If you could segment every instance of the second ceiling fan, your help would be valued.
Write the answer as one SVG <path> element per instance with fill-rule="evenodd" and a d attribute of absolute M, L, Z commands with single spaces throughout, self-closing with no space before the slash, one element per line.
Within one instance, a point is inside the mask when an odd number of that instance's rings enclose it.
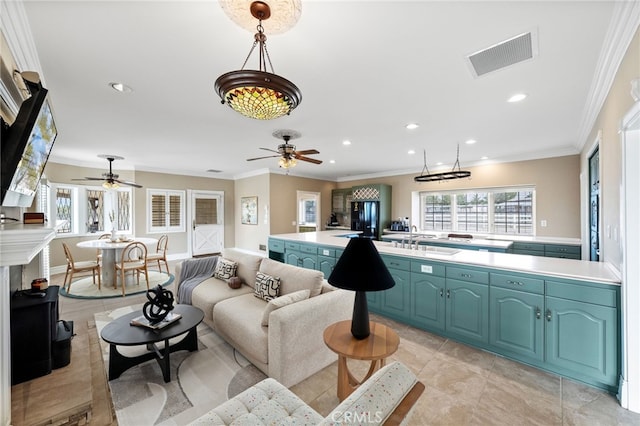
<path fill-rule="evenodd" d="M 315 164 L 321 164 L 323 161 L 312 158 L 306 156 L 320 153 L 315 149 L 303 150 L 297 151 L 295 145 L 289 143 L 290 140 L 299 138 L 302 135 L 297 131 L 285 129 L 286 130 L 278 130 L 273 133 L 273 136 L 284 141 L 284 143 L 279 145 L 276 150 L 261 147 L 260 149 L 276 153 L 278 155 L 272 155 L 247 159 L 247 161 L 251 161 L 270 158 L 280 157 L 279 163 L 279 167 L 289 169 L 297 164 L 297 161 L 303 161 Z"/>
<path fill-rule="evenodd" d="M 108 160 L 109 164 L 109 169 L 108 173 L 103 173 L 101 178 L 95 177 L 87 177 L 80 179 L 71 179 L 77 181 L 103 181 L 102 186 L 107 189 L 116 189 L 121 185 L 125 185 L 134 187 L 138 188 L 142 188 L 142 186 L 133 182 L 124 181 L 119 179 L 119 175 L 113 173 L 112 168 L 112 164 L 114 160 L 123 160 L 124 158 L 119 156 L 102 154 L 97 157 Z"/>

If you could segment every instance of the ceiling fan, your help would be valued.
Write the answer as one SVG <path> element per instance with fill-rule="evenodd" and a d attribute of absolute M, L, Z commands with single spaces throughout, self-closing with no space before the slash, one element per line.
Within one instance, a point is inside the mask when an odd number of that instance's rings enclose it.
<path fill-rule="evenodd" d="M 272 135 L 278 139 L 282 139 L 285 143 L 278 145 L 277 150 L 261 147 L 260 149 L 276 153 L 278 155 L 272 155 L 247 159 L 247 161 L 251 161 L 269 158 L 280 157 L 279 163 L 279 167 L 287 169 L 294 167 L 297 163 L 297 161 L 303 161 L 315 164 L 321 164 L 323 161 L 308 157 L 305 155 L 318 154 L 320 152 L 314 149 L 297 151 L 295 145 L 289 143 L 290 140 L 298 138 L 302 135 L 298 132 L 293 130 L 284 129 L 275 131 Z"/>
<path fill-rule="evenodd" d="M 109 164 L 109 173 L 103 173 L 101 178 L 95 177 L 87 177 L 79 179 L 71 179 L 77 181 L 103 181 L 102 186 L 107 189 L 114 189 L 118 188 L 121 184 L 138 188 L 142 188 L 142 186 L 133 182 L 129 182 L 118 179 L 119 175 L 113 173 L 112 168 L 112 164 L 114 160 L 123 160 L 124 158 L 119 156 L 113 155 L 102 155 L 98 155 L 98 157 L 108 160 Z"/>

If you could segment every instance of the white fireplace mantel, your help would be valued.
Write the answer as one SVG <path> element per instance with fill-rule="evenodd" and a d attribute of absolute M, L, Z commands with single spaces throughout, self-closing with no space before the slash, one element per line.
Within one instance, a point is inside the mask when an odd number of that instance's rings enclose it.
<path fill-rule="evenodd" d="M 34 257 L 56 237 L 56 231 L 53 226 L 47 225 L 12 223 L 0 224 L 0 396 L 0 425 L 11 425 L 11 390 L 10 367 L 10 293 L 9 266 L 29 264 Z"/>

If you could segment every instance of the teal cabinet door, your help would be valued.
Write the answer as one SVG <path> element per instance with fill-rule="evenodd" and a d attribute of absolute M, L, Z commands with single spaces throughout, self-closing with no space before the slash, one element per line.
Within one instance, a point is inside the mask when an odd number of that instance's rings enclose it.
<path fill-rule="evenodd" d="M 302 253 L 295 251 L 287 250 L 285 253 L 285 263 L 288 264 L 296 266 L 301 266 L 302 262 Z"/>
<path fill-rule="evenodd" d="M 446 317 L 445 326 L 447 333 L 458 336 L 463 339 L 487 344 L 489 339 L 488 324 L 488 310 L 489 306 L 488 295 L 489 291 L 487 285 L 468 282 L 450 279 L 446 279 Z"/>
<path fill-rule="evenodd" d="M 382 292 L 380 291 L 376 291 L 374 292 L 366 292 L 367 304 L 369 309 L 378 313 L 381 313 L 381 306 Z"/>
<path fill-rule="evenodd" d="M 543 361 L 544 355 L 544 322 L 542 313 L 544 309 L 544 296 L 540 294 L 535 294 L 503 288 L 491 287 L 490 292 L 490 344 L 502 353 L 507 354 L 519 359 L 525 358 Z"/>
<path fill-rule="evenodd" d="M 324 279 L 328 279 L 336 263 L 336 259 L 333 257 L 322 256 L 318 256 L 318 268 L 324 275 Z"/>
<path fill-rule="evenodd" d="M 619 334 L 616 308 L 573 301 L 551 297 L 546 297 L 546 303 L 545 320 L 546 324 L 546 362 L 551 365 L 584 378 L 588 381 L 596 380 L 596 383 L 612 386 L 617 385 L 619 355 L 617 347 Z"/>
<path fill-rule="evenodd" d="M 318 268 L 318 260 L 316 255 L 311 255 L 304 253 L 302 253 L 300 263 L 300 264 L 296 266 L 300 266 L 307 269 L 312 269 L 317 270 Z"/>
<path fill-rule="evenodd" d="M 445 327 L 445 299 L 444 295 L 445 287 L 445 278 L 417 273 L 411 273 L 410 298 L 410 317 L 413 324 L 419 327 L 440 331 L 444 331 Z"/>
<path fill-rule="evenodd" d="M 410 272 L 392 269 L 388 269 L 395 283 L 395 286 L 382 292 L 381 307 L 381 313 L 402 319 L 408 317 L 409 311 Z"/>

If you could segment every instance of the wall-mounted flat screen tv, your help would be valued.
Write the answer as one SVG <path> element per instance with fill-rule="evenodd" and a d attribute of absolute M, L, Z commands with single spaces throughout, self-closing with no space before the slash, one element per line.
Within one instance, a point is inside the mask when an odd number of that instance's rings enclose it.
<path fill-rule="evenodd" d="M 47 96 L 48 91 L 38 84 L 30 87 L 32 95 L 26 100 L 22 104 L 14 122 L 3 134 L 2 147 L 2 165 L 1 178 L 2 206 L 11 207 L 30 207 L 32 203 L 45 166 L 57 135 L 57 130 Z"/>

